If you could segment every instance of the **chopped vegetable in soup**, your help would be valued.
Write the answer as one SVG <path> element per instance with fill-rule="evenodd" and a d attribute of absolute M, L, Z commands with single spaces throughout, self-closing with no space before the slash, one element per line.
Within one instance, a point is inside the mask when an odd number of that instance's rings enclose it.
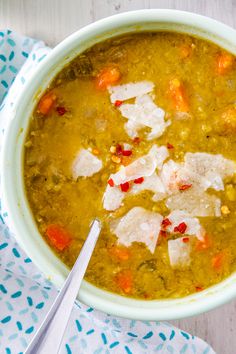
<path fill-rule="evenodd" d="M 136 34 L 115 38 L 96 45 L 80 55 L 61 71 L 40 100 L 33 114 L 25 145 L 24 179 L 29 203 L 41 234 L 62 261 L 71 267 L 75 261 L 86 238 L 91 220 L 96 217 L 101 218 L 103 229 L 86 273 L 86 279 L 98 287 L 126 296 L 149 300 L 153 299 L 182 297 L 205 289 L 219 282 L 236 270 L 236 174 L 236 63 L 233 55 L 209 42 L 183 34 L 162 32 Z"/>

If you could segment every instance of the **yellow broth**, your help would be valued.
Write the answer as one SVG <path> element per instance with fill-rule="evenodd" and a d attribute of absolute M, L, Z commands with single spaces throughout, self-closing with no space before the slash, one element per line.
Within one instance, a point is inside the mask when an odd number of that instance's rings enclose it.
<path fill-rule="evenodd" d="M 172 144 L 174 148 L 169 150 L 171 159 L 182 161 L 185 152 L 200 152 L 217 153 L 236 161 L 236 114 L 234 110 L 236 95 L 236 65 L 234 61 L 230 70 L 220 75 L 216 69 L 217 57 L 224 51 L 215 45 L 204 40 L 181 34 L 164 32 L 135 34 L 106 41 L 93 47 L 78 57 L 58 75 L 48 90 L 56 95 L 56 106 L 65 107 L 67 112 L 60 116 L 54 106 L 46 116 L 42 115 L 36 108 L 33 114 L 25 146 L 25 159 L 24 170 L 25 186 L 30 206 L 42 237 L 51 245 L 45 233 L 48 224 L 58 224 L 66 228 L 72 237 L 70 245 L 62 251 L 54 250 L 60 259 L 71 268 L 76 259 L 87 235 L 91 220 L 96 217 L 100 218 L 103 224 L 102 232 L 86 273 L 86 279 L 97 286 L 112 292 L 142 299 L 153 299 L 182 297 L 213 285 L 232 273 L 236 267 L 236 233 L 235 204 L 236 200 L 235 177 L 225 180 L 225 191 L 213 193 L 221 197 L 222 204 L 230 211 L 219 217 L 205 217 L 199 219 L 212 239 L 211 247 L 201 250 L 193 248 L 191 266 L 184 269 L 174 269 L 170 266 L 167 248 L 167 240 L 176 236 L 170 235 L 166 238 L 159 238 L 155 253 L 151 254 L 143 243 L 134 243 L 130 246 L 128 259 L 119 259 L 111 252 L 117 241 L 116 236 L 110 232 L 109 224 L 112 220 L 125 214 L 134 206 L 140 206 L 167 216 L 169 212 L 163 201 L 154 203 L 151 199 L 151 192 L 146 192 L 126 198 L 122 207 L 112 213 L 103 209 L 102 199 L 110 174 L 117 171 L 118 165 L 111 160 L 110 146 L 123 143 L 133 143 L 124 130 L 125 119 L 111 102 L 107 90 L 97 90 L 94 79 L 104 67 L 115 64 L 121 72 L 121 83 L 149 80 L 155 83 L 155 103 L 164 110 L 172 123 L 161 137 L 152 141 L 145 140 L 143 131 L 140 135 L 142 142 L 133 145 L 132 161 L 147 152 L 154 143 L 158 145 Z M 91 177 L 74 180 L 71 175 L 71 164 L 81 147 L 86 149 L 91 148 L 103 162 L 103 169 Z M 190 116 L 179 119 L 168 94 L 168 82 L 173 78 L 179 78 L 184 86 L 190 109 Z M 117 275 L 128 269 L 132 275 L 132 289 L 126 295 L 116 282 Z M 225 255 L 223 266 L 216 270 L 212 265 L 212 258 L 222 251 Z M 230 118 L 225 122 L 221 115 L 229 109 L 233 110 Z M 185 54 L 185 48 L 190 48 L 190 53 Z"/>

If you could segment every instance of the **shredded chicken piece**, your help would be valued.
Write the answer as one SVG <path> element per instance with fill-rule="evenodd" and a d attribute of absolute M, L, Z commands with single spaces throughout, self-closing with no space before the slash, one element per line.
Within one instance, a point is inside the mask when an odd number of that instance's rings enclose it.
<path fill-rule="evenodd" d="M 105 192 L 103 196 L 103 206 L 105 210 L 109 211 L 113 211 L 119 208 L 122 204 L 123 198 L 124 200 L 125 195 L 120 189 L 119 187 L 115 186 L 112 187 L 108 184 L 106 188 Z"/>
<path fill-rule="evenodd" d="M 168 151 L 165 146 L 158 147 L 154 144 L 148 153 L 148 154 L 141 157 L 137 159 L 129 165 L 125 166 L 122 165 L 119 171 L 109 177 L 114 181 L 114 185 L 119 185 L 123 183 L 131 181 L 141 177 L 146 177 L 150 176 L 155 172 L 156 168 L 161 168 L 164 160 L 168 157 Z"/>
<path fill-rule="evenodd" d="M 147 210 L 141 207 L 134 207 L 116 223 L 113 231 L 118 238 L 118 243 L 125 245 L 126 247 L 130 246 L 134 242 L 140 242 L 145 244 L 152 254 L 154 253 L 159 234 L 161 227 L 161 223 L 163 218 L 160 214 L 153 212 Z"/>
<path fill-rule="evenodd" d="M 145 190 L 148 190 L 154 193 L 153 200 L 156 201 L 163 198 L 164 192 L 165 194 L 165 189 L 163 184 L 159 176 L 154 172 L 151 176 L 147 177 L 145 177 L 144 182 L 140 184 L 134 184 L 131 189 L 130 193 L 133 194 L 137 194 Z"/>
<path fill-rule="evenodd" d="M 191 172 L 192 181 L 199 184 L 205 190 L 209 188 L 212 188 L 218 191 L 220 190 L 224 190 L 224 186 L 223 179 L 228 176 L 232 176 L 236 171 L 236 166 L 235 162 L 225 158 L 219 154 L 217 155 L 198 152 L 200 153 L 186 153 L 184 158 L 185 162 L 184 164 L 186 170 Z"/>
<path fill-rule="evenodd" d="M 166 217 L 170 220 L 171 224 L 167 226 L 167 230 L 172 233 L 176 232 L 175 229 L 177 227 L 182 223 L 186 223 L 186 230 L 183 234 L 196 236 L 198 239 L 203 240 L 205 235 L 205 231 L 203 227 L 201 226 L 200 221 L 196 218 L 193 217 L 187 213 L 181 210 L 174 210 Z"/>
<path fill-rule="evenodd" d="M 182 268 L 187 267 L 190 265 L 191 261 L 191 256 L 190 258 L 191 250 L 191 241 L 187 242 L 184 242 L 184 237 L 183 237 L 173 240 L 169 240 L 168 243 L 168 252 L 170 263 L 170 265 L 174 268 Z"/>
<path fill-rule="evenodd" d="M 159 107 L 155 104 L 152 98 L 149 95 L 137 96 L 134 104 L 122 104 L 119 109 L 122 115 L 123 116 L 128 119 L 128 122 L 124 125 L 128 135 L 133 138 L 137 135 L 139 130 L 146 127 L 151 128 L 151 132 L 147 134 L 147 140 L 151 140 L 160 136 L 164 133 L 166 127 L 170 125 L 170 121 L 165 121 L 165 112 Z"/>
<path fill-rule="evenodd" d="M 114 103 L 117 101 L 123 101 L 143 95 L 153 91 L 154 87 L 153 83 L 149 81 L 139 81 L 141 82 L 122 84 L 124 85 L 110 86 L 108 89 L 110 96 L 111 102 Z"/>
<path fill-rule="evenodd" d="M 221 215 L 221 203 L 220 199 L 213 195 L 211 195 L 197 188 L 191 188 L 185 191 L 169 196 L 166 201 L 166 205 L 170 210 L 174 210 L 178 209 L 183 211 L 187 213 L 192 216 L 206 217 L 209 216 L 215 216 L 217 217 Z"/>
<path fill-rule="evenodd" d="M 81 149 L 78 153 L 72 165 L 72 175 L 75 180 L 79 177 L 89 177 L 101 170 L 102 166 L 102 161 L 95 156 L 89 151 L 85 149 Z"/>

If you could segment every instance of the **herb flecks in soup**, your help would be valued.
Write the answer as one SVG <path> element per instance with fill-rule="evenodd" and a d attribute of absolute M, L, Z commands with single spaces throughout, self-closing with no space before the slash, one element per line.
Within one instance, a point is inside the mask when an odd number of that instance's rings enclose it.
<path fill-rule="evenodd" d="M 59 257 L 70 267 L 75 261 L 87 235 L 91 220 L 95 217 L 102 219 L 103 229 L 86 274 L 86 279 L 97 286 L 122 295 L 145 299 L 180 297 L 202 290 L 219 282 L 236 270 L 236 188 L 235 164 L 236 156 L 236 68 L 235 57 L 212 43 L 185 35 L 164 32 L 136 34 L 106 41 L 93 47 L 79 56 L 59 74 L 40 100 L 33 115 L 25 145 L 25 184 L 29 202 L 40 232 Z"/>

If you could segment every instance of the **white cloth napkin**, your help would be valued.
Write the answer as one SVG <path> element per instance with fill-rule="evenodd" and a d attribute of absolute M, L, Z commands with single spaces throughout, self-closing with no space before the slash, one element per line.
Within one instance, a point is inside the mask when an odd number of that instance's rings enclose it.
<path fill-rule="evenodd" d="M 118 318 L 99 312 L 80 303 L 76 303 L 72 312 L 69 324 L 66 331 L 60 353 L 76 353 L 97 354 L 101 353 L 134 354 L 154 353 L 203 354 L 211 354 L 215 353 L 207 343 L 200 339 L 176 328 L 167 323 L 129 320 Z M 24 252 L 15 241 L 8 218 L 0 199 L 0 353 L 13 354 L 23 353 L 29 342 L 44 318 L 57 293 L 56 288 L 40 272 Z M 4 130 L 9 122 L 9 112 L 13 109 L 15 98 L 22 89 L 37 65 L 47 54 L 51 49 L 45 46 L 44 42 L 21 36 L 8 30 L 0 31 L 0 103 L 0 144 L 3 140 Z"/>

